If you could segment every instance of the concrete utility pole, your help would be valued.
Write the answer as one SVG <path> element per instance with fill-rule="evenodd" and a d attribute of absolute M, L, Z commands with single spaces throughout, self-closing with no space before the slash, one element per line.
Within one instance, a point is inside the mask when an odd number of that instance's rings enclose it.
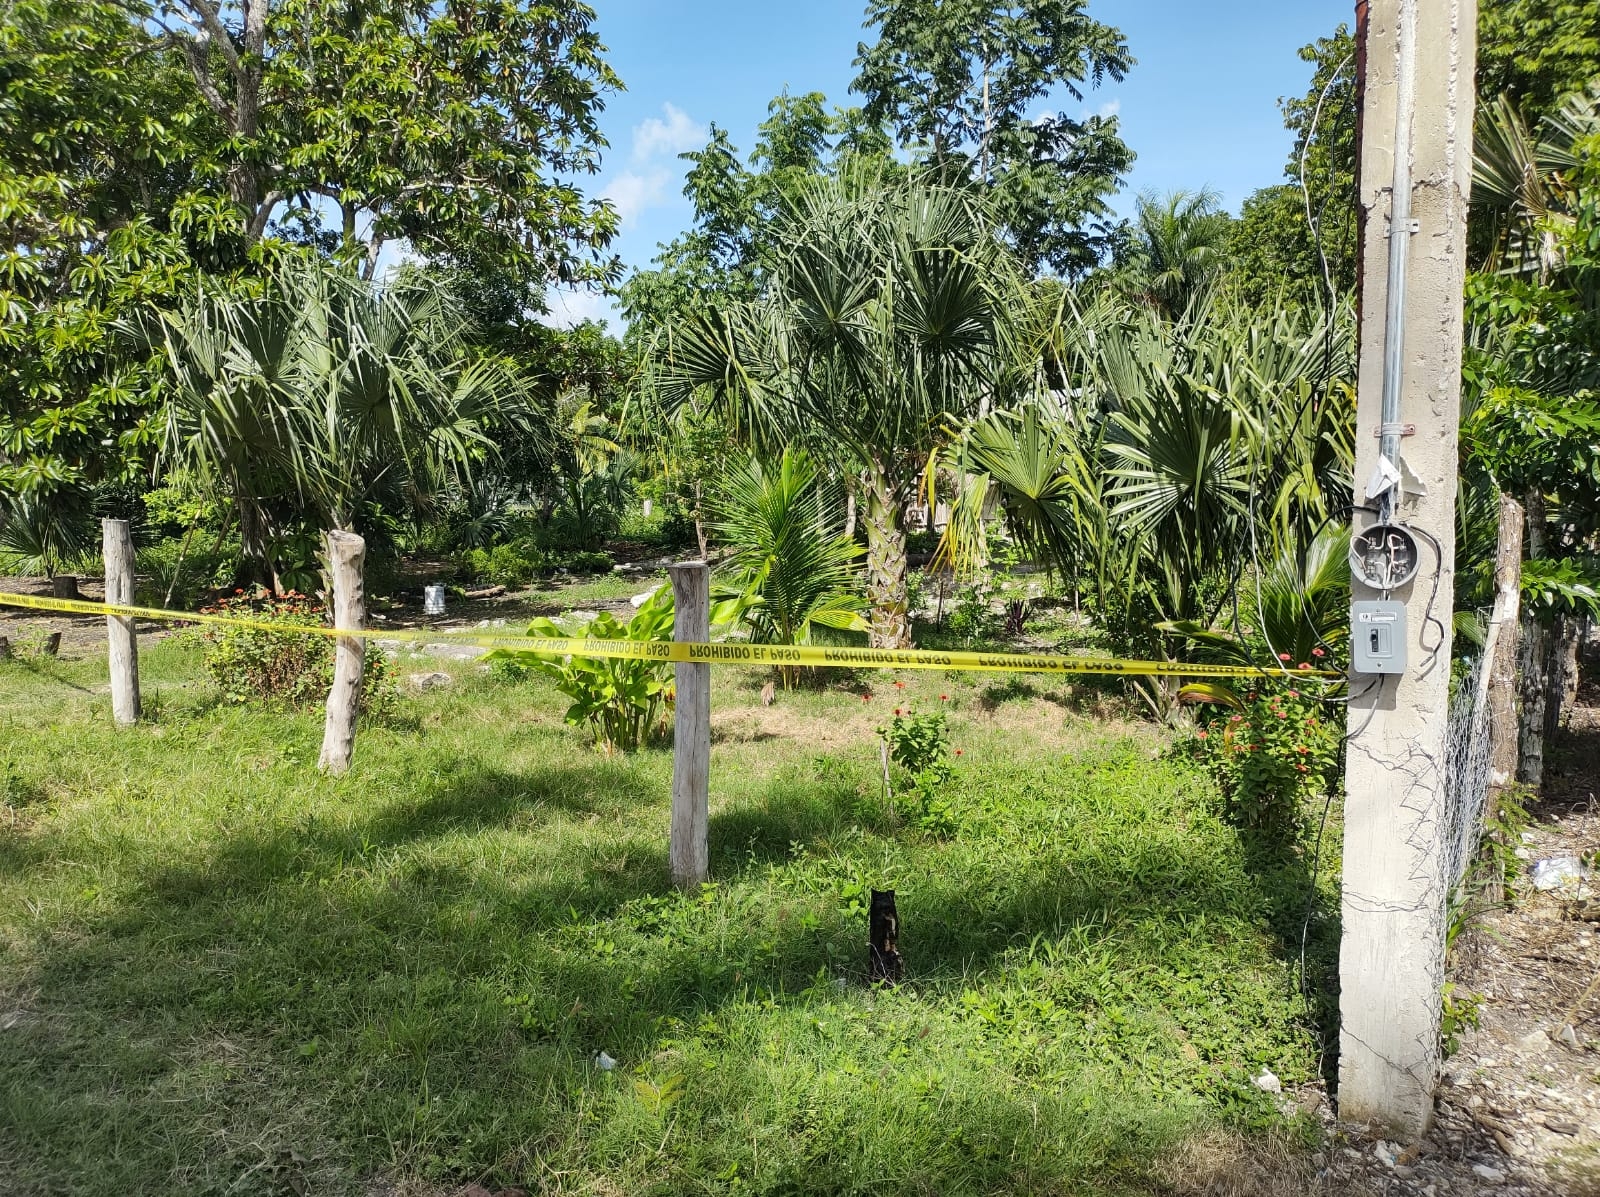
<path fill-rule="evenodd" d="M 1405 1139 L 1420 1137 L 1429 1125 L 1440 1058 L 1439 1031 L 1448 891 L 1444 848 L 1449 798 L 1445 784 L 1465 239 L 1474 103 L 1476 0 L 1372 0 L 1356 9 L 1364 59 L 1359 191 L 1363 214 L 1355 501 L 1378 510 L 1353 513 L 1357 533 L 1381 521 L 1414 531 L 1420 568 L 1413 579 L 1384 592 L 1354 581 L 1354 600 L 1392 599 L 1404 603 L 1403 666 L 1398 673 L 1352 673 L 1349 709 L 1342 903 L 1340 1115 L 1345 1121 L 1376 1124 Z"/>

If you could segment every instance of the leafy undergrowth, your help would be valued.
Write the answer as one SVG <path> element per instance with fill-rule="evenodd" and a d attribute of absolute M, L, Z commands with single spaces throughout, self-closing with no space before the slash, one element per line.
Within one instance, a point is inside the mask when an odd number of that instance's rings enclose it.
<path fill-rule="evenodd" d="M 1282 1132 L 1274 1107 L 1247 1079 L 1264 1065 L 1289 1081 L 1312 1077 L 1317 1060 L 1294 977 L 1306 871 L 1293 859 L 1255 868 L 1194 767 L 1164 756 L 1148 731 L 1100 728 L 1041 702 L 985 711 L 978 679 L 914 677 L 901 699 L 948 703 L 958 760 L 937 839 L 883 804 L 873 730 L 885 698 L 807 690 L 757 708 L 749 677 L 718 672 L 715 706 L 751 705 L 744 735 L 719 738 L 713 754 L 712 886 L 681 896 L 666 884 L 670 753 L 604 760 L 559 721 L 564 704 L 542 680 L 506 685 L 463 667 L 457 687 L 407 699 L 399 718 L 362 733 L 353 775 L 335 782 L 316 775 L 317 717 L 224 706 L 207 695 L 192 645 L 167 642 L 146 656 L 154 723 L 115 733 L 95 662 L 0 665 L 0 1169 L 11 1193 L 366 1193 L 374 1180 L 511 1185 L 548 1193 L 1138 1193 L 1162 1190 L 1163 1163 L 1207 1134 Z M 908 981 L 895 990 L 864 987 L 867 890 L 897 889 Z"/>

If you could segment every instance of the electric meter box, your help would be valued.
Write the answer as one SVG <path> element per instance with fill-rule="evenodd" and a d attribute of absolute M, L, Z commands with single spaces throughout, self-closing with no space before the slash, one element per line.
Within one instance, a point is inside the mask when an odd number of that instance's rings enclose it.
<path fill-rule="evenodd" d="M 1352 668 L 1355 673 L 1374 675 L 1403 674 L 1406 668 L 1406 607 L 1401 601 L 1372 600 L 1352 602 L 1351 657 Z"/>

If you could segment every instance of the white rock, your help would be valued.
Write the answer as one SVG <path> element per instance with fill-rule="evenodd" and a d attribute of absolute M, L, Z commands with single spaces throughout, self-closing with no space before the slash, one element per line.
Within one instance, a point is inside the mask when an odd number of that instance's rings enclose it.
<path fill-rule="evenodd" d="M 603 1050 L 595 1054 L 594 1061 L 596 1067 L 603 1071 L 610 1071 L 616 1068 L 618 1062 Z"/>
<path fill-rule="evenodd" d="M 1257 1088 L 1269 1093 L 1276 1094 L 1281 1093 L 1282 1087 L 1280 1079 L 1267 1068 L 1263 1068 L 1263 1072 L 1258 1076 L 1252 1078 L 1252 1082 Z"/>
<path fill-rule="evenodd" d="M 1561 1027 L 1557 1034 L 1558 1040 L 1569 1047 L 1576 1048 L 1580 1046 L 1580 1040 L 1573 1026 L 1569 1024 Z"/>
<path fill-rule="evenodd" d="M 659 584 L 642 593 L 631 597 L 629 601 L 632 606 L 637 609 L 641 607 L 662 588 Z"/>
<path fill-rule="evenodd" d="M 1374 1146 L 1373 1153 L 1375 1158 L 1386 1166 L 1391 1168 L 1395 1167 L 1396 1153 L 1391 1144 L 1385 1141 L 1380 1141 Z"/>
<path fill-rule="evenodd" d="M 1505 1181 L 1505 1173 L 1498 1169 L 1482 1164 L 1475 1164 L 1472 1169 L 1473 1173 L 1479 1178 L 1487 1182 L 1497 1184 Z"/>
<path fill-rule="evenodd" d="M 1550 1044 L 1549 1036 L 1541 1028 L 1531 1032 L 1519 1039 L 1518 1046 L 1523 1052 L 1543 1052 Z"/>
<path fill-rule="evenodd" d="M 446 687 L 452 684 L 453 679 L 448 673 L 436 671 L 424 673 L 416 673 L 409 675 L 408 682 L 418 690 L 425 690 Z"/>

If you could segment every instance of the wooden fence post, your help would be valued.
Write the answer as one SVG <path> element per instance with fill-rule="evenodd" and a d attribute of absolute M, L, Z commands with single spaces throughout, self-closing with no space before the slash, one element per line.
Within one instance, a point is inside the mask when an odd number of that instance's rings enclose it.
<path fill-rule="evenodd" d="M 352 758 L 364 663 L 364 639 L 355 635 L 337 638 L 334 677 L 327 703 L 324 738 L 318 768 L 335 775 L 347 772 Z M 329 574 L 331 579 L 334 621 L 336 628 L 354 630 L 364 627 L 364 539 L 356 534 L 335 530 L 328 533 Z"/>
<path fill-rule="evenodd" d="M 676 703 L 670 846 L 672 883 L 681 888 L 692 888 L 707 880 L 709 870 L 708 813 L 711 667 L 705 663 L 678 663 L 675 668 Z M 703 560 L 669 566 L 675 601 L 674 640 L 681 642 L 709 642 L 709 567 Z"/>
<path fill-rule="evenodd" d="M 107 615 L 107 626 L 110 682 L 114 722 L 127 727 L 137 722 L 141 716 L 136 625 L 133 617 Z M 135 557 L 130 524 L 127 520 L 102 519 L 105 602 L 112 605 L 133 605 L 135 597 Z"/>

